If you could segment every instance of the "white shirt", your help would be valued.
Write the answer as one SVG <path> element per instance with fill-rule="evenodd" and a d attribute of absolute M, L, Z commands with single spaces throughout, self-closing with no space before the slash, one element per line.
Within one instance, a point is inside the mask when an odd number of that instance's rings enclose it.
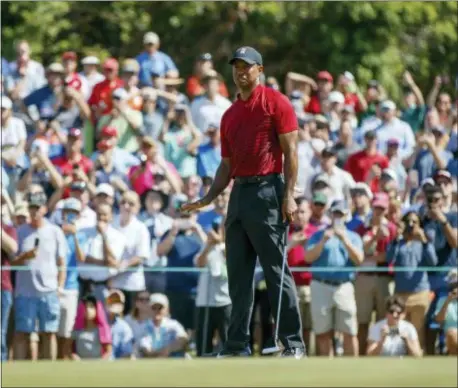
<path fill-rule="evenodd" d="M 157 247 L 161 237 L 172 228 L 174 220 L 170 217 L 163 213 L 158 213 L 153 217 L 145 215 L 141 218 L 143 222 L 147 228 L 153 226 L 155 238 L 151 238 L 150 252 L 150 256 L 145 260 L 145 265 L 149 267 L 167 267 L 167 257 L 165 256 L 159 257 L 157 253 Z"/>
<path fill-rule="evenodd" d="M 149 233 L 145 225 L 135 217 L 126 226 L 121 226 L 120 217 L 116 217 L 113 223 L 113 227 L 117 229 L 124 236 L 126 240 L 125 248 L 121 260 L 129 260 L 133 257 L 140 257 L 145 261 L 150 255 L 150 238 Z M 130 267 L 128 271 L 120 274 L 113 279 L 112 284 L 113 288 L 116 288 L 129 291 L 141 291 L 145 289 L 145 281 L 142 262 L 138 267 Z"/>
<path fill-rule="evenodd" d="M 104 281 L 118 273 L 118 269 L 106 267 L 103 263 L 103 247 L 102 236 L 95 228 L 87 229 L 84 231 L 88 238 L 88 248 L 87 255 L 97 260 L 100 260 L 101 264 L 97 265 L 84 263 L 77 264 L 84 269 L 80 273 L 80 277 L 84 279 L 89 279 L 95 281 Z M 107 242 L 114 255 L 116 260 L 120 261 L 125 248 L 125 238 L 122 233 L 118 232 L 116 229 L 109 225 L 106 231 Z"/>
<path fill-rule="evenodd" d="M 82 86 L 82 92 L 84 97 L 86 101 L 90 98 L 93 89 L 95 85 L 105 80 L 105 76 L 102 74 L 98 72 L 91 73 L 90 75 L 87 75 L 82 72 L 79 74 L 82 80 L 84 80 L 84 90 Z"/>
<path fill-rule="evenodd" d="M 2 153 L 15 152 L 16 148 L 21 141 L 25 141 L 27 137 L 26 129 L 24 121 L 22 119 L 15 117 L 10 117 L 7 124 L 1 127 L 1 149 Z"/>
<path fill-rule="evenodd" d="M 345 200 L 349 201 L 351 198 L 350 193 L 350 189 L 354 187 L 355 183 L 352 175 L 336 166 L 335 166 L 330 174 L 324 173 L 321 168 L 321 166 L 318 166 L 316 174 L 326 174 L 329 180 L 330 186 L 330 195 L 328 199 L 328 203 L 331 203 L 336 200 Z M 312 183 L 316 175 L 315 175 L 310 178 L 308 183 L 305 188 L 308 197 L 311 197 L 311 191 Z"/>
<path fill-rule="evenodd" d="M 124 318 L 126 322 L 131 328 L 133 333 L 134 339 L 134 346 L 138 345 L 139 342 L 145 333 L 147 323 L 151 320 L 150 319 L 146 319 L 142 321 L 140 321 L 135 318 L 131 315 L 130 314 Z"/>
<path fill-rule="evenodd" d="M 400 356 L 408 354 L 405 342 L 400 335 L 392 336 L 388 335 L 384 341 L 380 355 L 385 356 Z M 388 320 L 384 319 L 377 322 L 370 327 L 369 331 L 368 340 L 372 341 L 377 342 L 381 340 L 381 331 L 384 326 L 387 325 L 387 321 Z M 400 320 L 398 325 L 399 329 L 399 332 L 405 334 L 411 340 L 418 340 L 418 335 L 416 330 L 414 326 L 409 322 L 404 320 Z"/>
<path fill-rule="evenodd" d="M 86 229 L 92 229 L 96 227 L 97 220 L 97 216 L 95 211 L 88 206 L 86 206 L 81 212 L 79 218 L 75 221 L 75 225 L 78 230 L 82 231 Z M 57 225 L 61 225 L 64 223 L 62 217 L 62 208 L 64 204 L 65 200 L 60 200 L 56 205 L 56 210 L 52 214 L 50 218 L 51 222 Z"/>
<path fill-rule="evenodd" d="M 228 99 L 220 95 L 216 95 L 213 102 L 206 97 L 205 96 L 194 100 L 191 105 L 191 113 L 193 121 L 195 125 L 201 132 L 205 132 L 212 123 L 219 125 L 222 117 L 225 112 L 232 104 Z"/>

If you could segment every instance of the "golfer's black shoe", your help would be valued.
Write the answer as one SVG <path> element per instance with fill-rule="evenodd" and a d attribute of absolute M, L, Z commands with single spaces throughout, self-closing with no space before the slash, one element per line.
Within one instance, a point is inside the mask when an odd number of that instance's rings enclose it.
<path fill-rule="evenodd" d="M 287 357 L 291 358 L 300 359 L 304 357 L 305 355 L 304 349 L 298 348 L 285 348 L 281 354 L 281 357 Z"/>
<path fill-rule="evenodd" d="M 251 356 L 251 352 L 249 348 L 246 348 L 246 349 L 239 351 L 234 351 L 222 350 L 219 354 L 218 352 L 217 358 L 221 358 L 238 357 L 247 357 Z"/>

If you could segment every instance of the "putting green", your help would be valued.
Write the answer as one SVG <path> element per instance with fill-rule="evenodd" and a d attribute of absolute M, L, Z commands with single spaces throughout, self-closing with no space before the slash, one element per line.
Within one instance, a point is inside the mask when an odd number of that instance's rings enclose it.
<path fill-rule="evenodd" d="M 300 360 L 272 358 L 239 359 L 157 360 L 149 360 L 105 362 L 98 361 L 74 362 L 14 362 L 2 364 L 2 387 L 11 387 L 152 387 L 156 386 L 167 387 L 189 386 L 212 387 L 288 386 L 293 387 L 317 386 L 360 387 L 380 386 L 387 387 L 457 387 L 457 359 L 452 357 L 436 357 L 423 359 L 397 358 L 368 358 L 352 359 L 348 358 L 328 359 L 313 358 Z"/>

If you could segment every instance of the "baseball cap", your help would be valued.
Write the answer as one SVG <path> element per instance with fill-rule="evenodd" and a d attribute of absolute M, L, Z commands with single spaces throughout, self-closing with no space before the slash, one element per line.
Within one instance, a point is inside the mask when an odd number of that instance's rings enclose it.
<path fill-rule="evenodd" d="M 420 185 L 420 186 L 422 189 L 427 186 L 435 186 L 435 183 L 433 179 L 429 177 L 424 179 L 423 179 Z"/>
<path fill-rule="evenodd" d="M 81 64 L 84 65 L 96 65 L 100 64 L 100 60 L 95 56 L 86 56 L 81 60 Z"/>
<path fill-rule="evenodd" d="M 337 200 L 333 202 L 330 208 L 331 213 L 335 212 L 339 212 L 343 214 L 346 214 L 348 210 L 348 206 L 346 205 L 345 201 L 341 200 Z"/>
<path fill-rule="evenodd" d="M 345 98 L 343 94 L 341 92 L 337 91 L 333 91 L 329 94 L 328 99 L 328 101 L 331 103 L 339 103 L 343 104 L 345 102 Z"/>
<path fill-rule="evenodd" d="M 329 156 L 336 156 L 337 152 L 334 146 L 328 146 L 324 148 L 321 153 L 322 157 Z"/>
<path fill-rule="evenodd" d="M 47 201 L 47 198 L 44 192 L 37 192 L 35 193 L 30 193 L 27 197 L 28 206 L 31 207 L 40 207 L 46 205 Z"/>
<path fill-rule="evenodd" d="M 159 44 L 160 40 L 159 36 L 155 32 L 151 32 L 152 31 L 145 33 L 145 34 L 143 38 L 143 43 L 146 44 L 152 44 L 156 45 Z"/>
<path fill-rule="evenodd" d="M 119 69 L 119 65 L 118 61 L 114 58 L 109 58 L 105 60 L 102 67 L 103 67 L 103 69 L 111 70 L 115 70 Z"/>
<path fill-rule="evenodd" d="M 148 136 L 144 136 L 141 140 L 141 146 L 153 147 L 156 146 L 156 142 L 155 141 L 152 137 Z"/>
<path fill-rule="evenodd" d="M 168 307 L 169 305 L 169 301 L 166 295 L 165 295 L 161 293 L 153 293 L 150 297 L 150 305 L 153 305 L 158 304 L 164 307 Z"/>
<path fill-rule="evenodd" d="M 77 61 L 77 54 L 73 51 L 67 51 L 62 54 L 62 61 L 73 60 L 73 61 Z"/>
<path fill-rule="evenodd" d="M 437 170 L 434 175 L 433 178 L 436 183 L 439 178 L 445 178 L 449 180 L 450 181 L 452 181 L 452 176 L 449 171 L 441 169 L 442 170 Z"/>
<path fill-rule="evenodd" d="M 47 71 L 53 73 L 64 73 L 64 69 L 62 65 L 62 64 L 56 62 L 51 64 L 47 67 Z"/>
<path fill-rule="evenodd" d="M 396 181 L 397 180 L 397 176 L 395 171 L 393 169 L 387 168 L 382 171 L 382 176 L 386 176 Z"/>
<path fill-rule="evenodd" d="M 393 101 L 389 100 L 384 100 L 380 105 L 380 109 L 383 110 L 394 110 L 396 109 L 396 105 Z"/>
<path fill-rule="evenodd" d="M 317 80 L 325 80 L 329 82 L 333 82 L 333 76 L 327 71 L 320 71 L 317 75 Z"/>
<path fill-rule="evenodd" d="M 255 49 L 251 47 L 247 46 L 243 46 L 243 47 L 238 48 L 233 55 L 231 60 L 228 62 L 232 65 L 238 59 L 243 61 L 251 65 L 257 64 L 262 66 L 263 62 L 262 57 L 260 53 Z"/>
<path fill-rule="evenodd" d="M 4 109 L 11 109 L 12 107 L 12 100 L 8 97 L 4 95 L 2 95 L 1 98 L 1 108 Z"/>
<path fill-rule="evenodd" d="M 14 216 L 22 216 L 26 217 L 30 214 L 29 213 L 27 206 L 28 206 L 26 202 L 22 202 L 22 203 L 16 205 L 14 209 Z"/>
<path fill-rule="evenodd" d="M 373 208 L 378 207 L 385 209 L 387 209 L 389 205 L 389 199 L 388 194 L 383 192 L 375 193 L 372 203 Z"/>
<path fill-rule="evenodd" d="M 312 186 L 318 183 L 325 183 L 328 187 L 330 184 L 330 183 L 329 179 L 327 175 L 323 173 L 317 175 L 316 176 L 313 180 Z"/>
<path fill-rule="evenodd" d="M 95 194 L 96 196 L 102 194 L 104 194 L 108 196 L 109 197 L 114 197 L 115 191 L 114 193 L 114 189 L 110 184 L 106 183 L 101 183 L 96 187 Z"/>
<path fill-rule="evenodd" d="M 106 303 L 108 311 L 114 314 L 120 314 L 123 312 L 124 308 L 125 300 L 125 296 L 122 291 L 115 289 L 114 289 L 110 291 L 109 292 L 106 298 Z"/>
<path fill-rule="evenodd" d="M 377 136 L 376 132 L 374 131 L 376 130 L 369 130 L 364 133 L 364 137 L 370 139 L 375 139 Z"/>
<path fill-rule="evenodd" d="M 327 196 L 323 193 L 315 193 L 313 197 L 312 198 L 312 203 L 317 204 L 321 204 L 326 205 L 328 201 L 328 200 Z"/>
<path fill-rule="evenodd" d="M 118 132 L 116 128 L 111 126 L 107 126 L 103 127 L 100 133 L 101 136 L 104 137 L 116 137 L 118 134 Z"/>
<path fill-rule="evenodd" d="M 290 99 L 293 100 L 299 100 L 303 98 L 304 96 L 304 94 L 299 90 L 293 90 L 290 95 Z"/>
<path fill-rule="evenodd" d="M 82 136 L 82 132 L 81 129 L 77 128 L 71 128 L 70 130 L 69 128 L 68 135 L 69 137 L 73 137 L 80 138 Z"/>
<path fill-rule="evenodd" d="M 134 59 L 130 58 L 128 59 L 126 59 L 123 63 L 122 71 L 124 72 L 131 73 L 138 73 L 140 70 L 140 66 L 138 62 Z"/>
<path fill-rule="evenodd" d="M 364 193 L 371 201 L 373 197 L 373 196 L 372 192 L 367 184 L 363 182 L 357 182 L 350 190 L 350 192 L 351 194 L 356 193 Z"/>
<path fill-rule="evenodd" d="M 150 87 L 146 87 L 141 89 L 141 94 L 144 99 L 152 100 L 156 101 L 157 99 L 157 92 L 154 88 Z"/>
<path fill-rule="evenodd" d="M 82 191 L 86 190 L 87 186 L 86 182 L 82 181 L 75 181 L 71 183 L 70 188 L 71 191 Z"/>
<path fill-rule="evenodd" d="M 211 54 L 209 53 L 204 53 L 200 55 L 199 55 L 197 59 L 199 60 L 197 61 L 212 61 L 213 59 Z"/>
<path fill-rule="evenodd" d="M 112 98 L 118 99 L 120 100 L 124 100 L 128 98 L 129 96 L 128 92 L 123 88 L 116 88 L 112 93 Z"/>
<path fill-rule="evenodd" d="M 387 143 L 388 146 L 399 146 L 400 143 L 398 139 L 394 138 L 392 138 L 388 140 Z"/>
<path fill-rule="evenodd" d="M 442 135 L 446 133 L 446 129 L 442 126 L 436 126 L 432 128 L 431 127 L 431 132 L 436 132 L 441 134 Z"/>
<path fill-rule="evenodd" d="M 67 210 L 76 212 L 80 213 L 82 209 L 82 207 L 81 203 L 78 199 L 74 198 L 69 198 L 65 200 L 62 207 L 62 210 Z"/>

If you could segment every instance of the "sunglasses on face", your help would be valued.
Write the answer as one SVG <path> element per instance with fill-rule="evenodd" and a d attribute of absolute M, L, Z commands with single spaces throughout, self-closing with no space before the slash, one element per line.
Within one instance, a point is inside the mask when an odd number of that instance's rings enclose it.
<path fill-rule="evenodd" d="M 402 313 L 402 311 L 399 307 L 395 306 L 391 307 L 388 311 L 388 313 L 393 314 L 391 315 L 398 314 Z"/>

